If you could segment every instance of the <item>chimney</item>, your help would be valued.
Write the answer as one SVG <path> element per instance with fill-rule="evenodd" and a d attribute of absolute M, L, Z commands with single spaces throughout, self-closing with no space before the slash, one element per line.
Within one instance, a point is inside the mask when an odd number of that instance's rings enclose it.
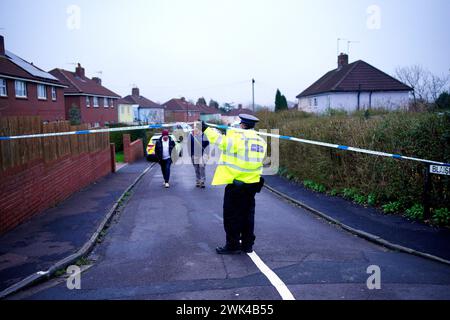
<path fill-rule="evenodd" d="M 186 101 L 185 97 L 181 97 L 180 100 L 184 102 Z"/>
<path fill-rule="evenodd" d="M 132 96 L 135 97 L 139 97 L 140 95 L 140 93 L 139 88 L 135 87 L 136 88 L 132 88 Z"/>
<path fill-rule="evenodd" d="M 243 109 L 242 108 L 242 104 L 239 104 L 238 107 L 239 110 Z"/>
<path fill-rule="evenodd" d="M 1 34 L 0 36 L 0 56 L 4 56 L 5 54 L 4 38 Z"/>
<path fill-rule="evenodd" d="M 338 68 L 342 68 L 344 66 L 348 65 L 349 59 L 348 55 L 343 53 L 341 53 L 338 57 Z"/>
<path fill-rule="evenodd" d="M 97 83 L 97 84 L 101 86 L 102 84 L 102 80 L 98 77 L 93 77 L 92 80 Z"/>
<path fill-rule="evenodd" d="M 81 78 L 85 76 L 85 69 L 81 67 L 81 65 L 79 62 L 76 68 L 76 75 Z"/>

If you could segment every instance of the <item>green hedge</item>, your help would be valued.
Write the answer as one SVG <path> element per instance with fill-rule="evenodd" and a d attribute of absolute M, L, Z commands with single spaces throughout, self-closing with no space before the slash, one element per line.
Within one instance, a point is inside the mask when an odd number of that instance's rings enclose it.
<path fill-rule="evenodd" d="M 318 116 L 296 111 L 286 111 L 281 113 L 263 112 L 258 113 L 260 119 L 259 128 L 272 129 L 280 129 L 280 134 L 350 146 L 446 162 L 450 162 L 450 114 L 416 113 L 397 112 L 371 115 L 370 113 L 347 115 Z M 422 203 L 424 165 L 417 162 L 380 157 L 281 140 L 280 147 L 280 164 L 284 174 L 299 182 L 307 181 L 307 185 L 315 189 L 319 184 L 335 194 L 349 193 L 350 189 L 354 190 L 353 201 L 362 202 L 363 197 L 373 204 L 379 205 L 395 202 L 400 203 L 403 211 Z M 431 197 L 433 210 L 450 207 L 450 177 L 433 175 Z"/>
<path fill-rule="evenodd" d="M 155 130 L 143 129 L 141 130 L 122 131 L 118 132 L 110 132 L 110 142 L 115 144 L 116 152 L 123 151 L 123 134 L 130 134 L 131 141 L 134 141 L 138 139 L 143 139 L 144 152 L 148 142 L 152 135 L 159 131 Z M 115 124 L 109 126 L 110 128 L 125 127 L 130 126 L 123 124 Z"/>

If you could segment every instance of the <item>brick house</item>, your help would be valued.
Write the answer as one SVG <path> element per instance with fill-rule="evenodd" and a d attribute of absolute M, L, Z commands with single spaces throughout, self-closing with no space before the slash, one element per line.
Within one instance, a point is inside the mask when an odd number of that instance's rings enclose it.
<path fill-rule="evenodd" d="M 40 116 L 43 122 L 61 120 L 65 120 L 64 97 L 64 90 L 65 86 L 56 78 L 52 75 L 40 69 L 33 64 L 26 61 L 5 49 L 4 40 L 3 36 L 0 36 L 0 117 L 13 116 Z"/>
<path fill-rule="evenodd" d="M 178 99 L 172 99 L 163 104 L 165 111 L 165 122 L 192 122 L 200 120 L 200 109 L 195 105 L 185 100 L 185 98 Z"/>
<path fill-rule="evenodd" d="M 100 78 L 95 77 L 91 79 L 85 76 L 85 70 L 79 63 L 74 73 L 63 69 L 53 69 L 50 73 L 68 87 L 64 90 L 66 119 L 70 119 L 70 110 L 73 106 L 79 109 L 81 117 L 81 123 L 89 124 L 92 128 L 117 123 L 118 121 L 117 102 L 120 96 L 112 91 L 103 86 Z"/>

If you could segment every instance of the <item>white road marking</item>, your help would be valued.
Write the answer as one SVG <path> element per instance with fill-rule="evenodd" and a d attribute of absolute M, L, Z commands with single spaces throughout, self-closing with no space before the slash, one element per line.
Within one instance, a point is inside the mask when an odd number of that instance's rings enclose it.
<path fill-rule="evenodd" d="M 281 279 L 265 264 L 257 254 L 254 251 L 250 253 L 247 253 L 248 255 L 259 269 L 268 279 L 271 283 L 276 289 L 284 301 L 285 300 L 295 300 L 295 298 L 287 287 Z"/>

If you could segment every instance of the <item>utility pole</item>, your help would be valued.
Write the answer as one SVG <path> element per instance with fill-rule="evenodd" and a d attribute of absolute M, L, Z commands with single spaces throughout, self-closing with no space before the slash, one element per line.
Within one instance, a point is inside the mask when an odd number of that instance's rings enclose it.
<path fill-rule="evenodd" d="M 252 107 L 254 113 L 255 111 L 255 95 L 254 91 L 255 79 L 252 79 Z"/>

